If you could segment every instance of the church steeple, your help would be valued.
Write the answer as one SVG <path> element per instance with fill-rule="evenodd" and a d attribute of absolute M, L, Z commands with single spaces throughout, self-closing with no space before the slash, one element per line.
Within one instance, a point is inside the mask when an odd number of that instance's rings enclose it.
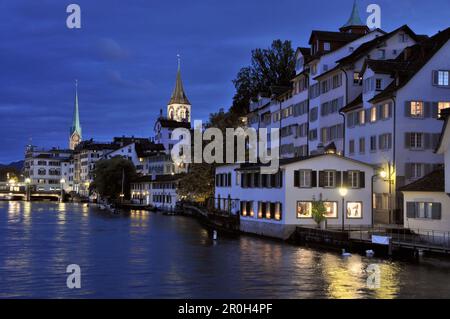
<path fill-rule="evenodd" d="M 180 55 L 177 55 L 178 61 L 178 67 L 176 79 L 175 87 L 173 91 L 167 108 L 167 117 L 171 120 L 182 122 L 191 122 L 191 105 L 185 93 L 181 77 L 181 64 Z"/>
<path fill-rule="evenodd" d="M 357 0 L 354 0 L 352 11 L 350 17 L 346 23 L 340 29 L 341 32 L 347 32 L 351 33 L 364 34 L 368 32 L 369 28 L 363 22 L 360 16 L 358 7 L 357 2 Z"/>
<path fill-rule="evenodd" d="M 69 146 L 72 150 L 81 142 L 82 136 L 82 131 L 80 123 L 79 111 L 78 98 L 78 82 L 76 79 L 75 84 L 75 100 L 73 117 L 72 121 L 72 125 L 70 129 L 70 133 Z"/>
<path fill-rule="evenodd" d="M 178 69 L 176 79 L 176 84 L 169 102 L 169 105 L 174 104 L 186 104 L 190 105 L 190 103 L 184 91 L 184 89 L 181 77 L 181 66 L 180 55 L 177 56 L 178 60 Z"/>

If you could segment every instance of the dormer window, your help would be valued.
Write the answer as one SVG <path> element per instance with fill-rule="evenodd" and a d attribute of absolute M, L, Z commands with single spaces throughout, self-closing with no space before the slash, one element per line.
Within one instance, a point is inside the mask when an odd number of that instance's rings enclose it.
<path fill-rule="evenodd" d="M 400 43 L 404 43 L 407 42 L 407 38 L 406 34 L 402 33 L 400 34 L 399 35 L 399 41 Z"/>
<path fill-rule="evenodd" d="M 324 42 L 324 51 L 331 51 L 331 44 L 328 42 Z"/>
<path fill-rule="evenodd" d="M 386 57 L 386 50 L 382 49 L 380 49 L 378 50 L 379 58 L 380 59 L 385 59 Z"/>
<path fill-rule="evenodd" d="M 354 51 L 354 47 L 349 47 L 349 52 L 353 52 Z"/>

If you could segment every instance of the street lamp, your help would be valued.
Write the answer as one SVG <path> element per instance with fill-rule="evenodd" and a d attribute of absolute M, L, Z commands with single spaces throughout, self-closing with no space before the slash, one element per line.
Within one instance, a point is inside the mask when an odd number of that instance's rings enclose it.
<path fill-rule="evenodd" d="M 61 194 L 60 201 L 61 203 L 64 202 L 64 185 L 66 182 L 64 178 L 61 178 L 60 182 Z"/>
<path fill-rule="evenodd" d="M 339 194 L 341 195 L 342 199 L 342 230 L 344 233 L 345 229 L 345 197 L 348 193 L 348 189 L 344 187 L 341 187 L 339 190 Z"/>

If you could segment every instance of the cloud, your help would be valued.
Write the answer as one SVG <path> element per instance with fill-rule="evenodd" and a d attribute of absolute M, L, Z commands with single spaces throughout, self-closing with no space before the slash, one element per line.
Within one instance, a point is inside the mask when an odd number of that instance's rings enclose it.
<path fill-rule="evenodd" d="M 109 82 L 110 83 L 118 87 L 133 89 L 144 90 L 150 90 L 152 87 L 152 83 L 148 80 L 142 79 L 136 80 L 132 80 L 124 79 L 122 76 L 121 72 L 120 72 L 116 70 L 108 70 L 107 73 L 107 78 Z"/>
<path fill-rule="evenodd" d="M 97 52 L 100 58 L 102 58 L 108 60 L 120 60 L 125 59 L 129 57 L 129 52 L 121 47 L 118 42 L 110 38 L 101 38 L 97 43 Z"/>

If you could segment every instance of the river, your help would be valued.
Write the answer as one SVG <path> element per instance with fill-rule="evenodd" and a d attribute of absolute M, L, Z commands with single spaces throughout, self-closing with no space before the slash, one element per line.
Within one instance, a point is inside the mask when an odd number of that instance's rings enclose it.
<path fill-rule="evenodd" d="M 143 211 L 132 211 L 129 216 L 113 217 L 81 204 L 34 202 L 0 202 L 0 298 L 278 298 L 450 298 L 450 261 L 429 258 L 415 263 L 366 258 L 356 255 L 344 259 L 338 254 L 288 245 L 280 242 L 246 236 L 235 238 L 219 237 L 217 241 L 213 241 L 210 234 L 193 219 L 185 217 L 169 216 Z M 81 272 L 81 289 L 68 289 L 66 267 L 72 264 L 80 265 Z M 379 270 L 379 279 L 368 283 L 368 267 Z"/>

